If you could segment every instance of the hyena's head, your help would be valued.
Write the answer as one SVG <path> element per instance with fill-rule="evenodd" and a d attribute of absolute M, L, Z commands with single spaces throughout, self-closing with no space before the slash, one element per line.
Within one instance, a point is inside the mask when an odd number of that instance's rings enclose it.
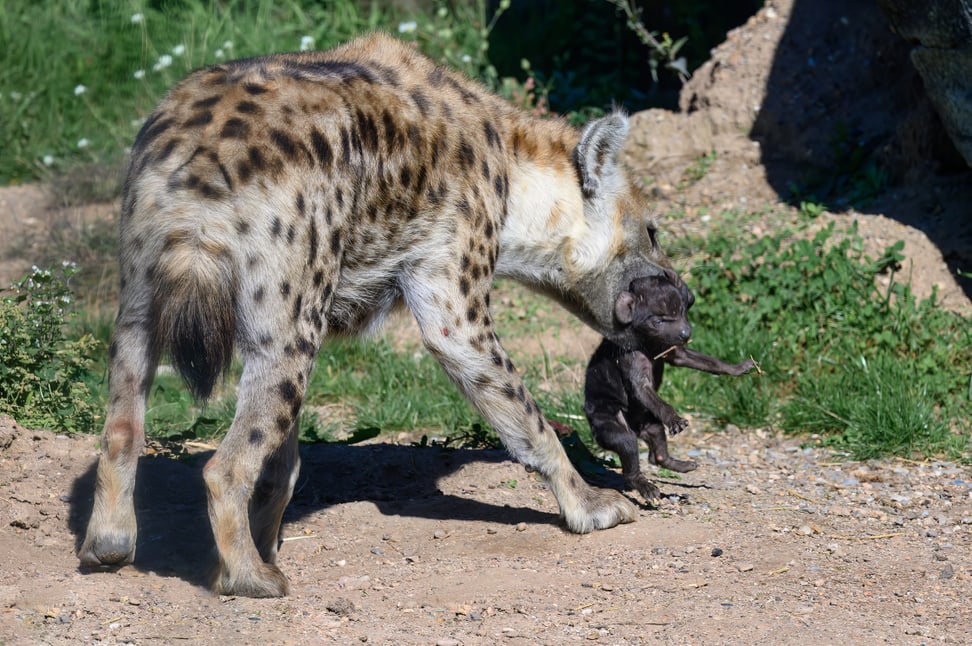
<path fill-rule="evenodd" d="M 623 293 L 630 292 L 633 281 L 640 278 L 663 275 L 681 283 L 657 241 L 657 222 L 650 212 L 644 195 L 633 183 L 617 160 L 628 133 L 628 119 L 623 113 L 615 113 L 590 123 L 584 130 L 574 153 L 574 162 L 580 179 L 587 230 L 584 236 L 575 238 L 570 249 L 570 265 L 578 270 L 574 280 L 573 298 L 578 301 L 578 314 L 603 335 L 627 347 L 636 345 L 636 335 L 628 322 L 617 319 L 616 304 Z"/>

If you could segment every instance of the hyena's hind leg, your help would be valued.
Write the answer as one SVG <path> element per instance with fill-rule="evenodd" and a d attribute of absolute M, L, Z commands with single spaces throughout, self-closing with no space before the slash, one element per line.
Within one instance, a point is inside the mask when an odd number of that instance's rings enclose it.
<path fill-rule="evenodd" d="M 144 443 L 144 421 L 147 397 L 159 358 L 150 341 L 147 310 L 127 302 L 123 293 L 122 307 L 116 323 L 110 348 L 109 381 L 109 402 L 102 440 L 102 452 L 98 463 L 94 505 L 84 541 L 79 551 L 81 564 L 88 567 L 119 566 L 132 563 L 135 553 L 137 530 L 133 496 L 138 462 Z"/>
<path fill-rule="evenodd" d="M 313 359 L 295 362 L 292 357 L 280 356 L 269 350 L 259 353 L 243 353 L 244 366 L 240 382 L 235 418 L 222 443 L 203 471 L 208 495 L 209 513 L 219 559 L 212 586 L 217 593 L 257 597 L 285 596 L 288 591 L 287 579 L 275 564 L 280 524 L 284 508 L 289 501 L 297 469 L 296 423 Z"/>

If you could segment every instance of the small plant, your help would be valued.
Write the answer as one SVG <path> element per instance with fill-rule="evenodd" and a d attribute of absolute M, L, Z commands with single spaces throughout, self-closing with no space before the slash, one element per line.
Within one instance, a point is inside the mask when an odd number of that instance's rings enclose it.
<path fill-rule="evenodd" d="M 31 273 L 10 287 L 0 301 L 0 413 L 10 415 L 24 426 L 74 432 L 92 431 L 96 421 L 96 408 L 85 381 L 90 378 L 90 364 L 99 343 L 88 334 L 70 341 L 65 335 L 66 322 L 71 315 L 72 293 L 68 283 L 78 270 L 74 263 L 64 263 L 61 267 L 51 270 L 34 267 Z"/>
<path fill-rule="evenodd" d="M 816 219 L 826 211 L 826 206 L 812 201 L 801 201 L 799 204 L 799 211 L 801 216 L 808 219 Z"/>
<path fill-rule="evenodd" d="M 683 188 L 696 183 L 705 177 L 716 158 L 717 154 L 714 149 L 708 153 L 700 155 L 684 170 L 682 186 L 679 188 Z"/>
<path fill-rule="evenodd" d="M 668 33 L 659 34 L 648 30 L 640 19 L 641 9 L 637 7 L 634 0 L 606 0 L 625 15 L 627 25 L 650 51 L 649 63 L 653 80 L 658 83 L 658 69 L 660 65 L 676 74 L 683 83 L 689 78 L 688 63 L 686 57 L 677 55 L 687 41 L 687 36 L 674 41 Z"/>

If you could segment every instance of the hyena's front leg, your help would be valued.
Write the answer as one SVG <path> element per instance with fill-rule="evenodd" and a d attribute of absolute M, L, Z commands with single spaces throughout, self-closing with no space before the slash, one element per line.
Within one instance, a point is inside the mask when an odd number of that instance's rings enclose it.
<path fill-rule="evenodd" d="M 287 579 L 275 564 L 281 517 L 292 492 L 298 464 L 297 455 L 296 424 L 312 361 L 299 361 L 267 352 L 254 355 L 245 353 L 235 418 L 219 448 L 203 470 L 209 501 L 209 513 L 219 559 L 212 586 L 217 593 L 257 597 L 285 596 L 288 591 Z"/>
<path fill-rule="evenodd" d="M 135 553 L 137 529 L 133 498 L 138 460 L 144 445 L 144 421 L 147 395 L 158 360 L 151 350 L 144 324 L 119 316 L 110 349 L 109 384 L 109 404 L 102 439 L 102 452 L 98 463 L 94 505 L 84 541 L 78 555 L 83 566 L 90 567 L 119 566 L 132 563 Z"/>
<path fill-rule="evenodd" d="M 556 433 L 548 423 L 493 332 L 485 298 L 472 298 L 458 307 L 444 302 L 442 295 L 450 293 L 447 285 L 435 290 L 426 285 L 422 289 L 406 290 L 406 301 L 418 321 L 425 345 L 467 397 L 497 432 L 508 451 L 524 465 L 537 471 L 546 478 L 557 501 L 568 529 L 577 533 L 585 533 L 636 520 L 636 507 L 617 491 L 592 487 L 585 482 L 570 463 Z"/>

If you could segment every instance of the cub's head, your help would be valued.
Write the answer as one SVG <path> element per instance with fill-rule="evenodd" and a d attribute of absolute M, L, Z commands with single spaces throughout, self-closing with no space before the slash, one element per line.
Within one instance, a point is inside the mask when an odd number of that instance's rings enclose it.
<path fill-rule="evenodd" d="M 693 332 L 687 318 L 687 311 L 694 302 L 694 296 L 684 283 L 673 274 L 672 276 L 652 276 L 633 280 L 628 290 L 620 293 L 615 306 L 615 315 L 618 321 L 627 327 L 637 341 L 637 347 L 651 354 L 676 346 L 687 343 Z"/>

